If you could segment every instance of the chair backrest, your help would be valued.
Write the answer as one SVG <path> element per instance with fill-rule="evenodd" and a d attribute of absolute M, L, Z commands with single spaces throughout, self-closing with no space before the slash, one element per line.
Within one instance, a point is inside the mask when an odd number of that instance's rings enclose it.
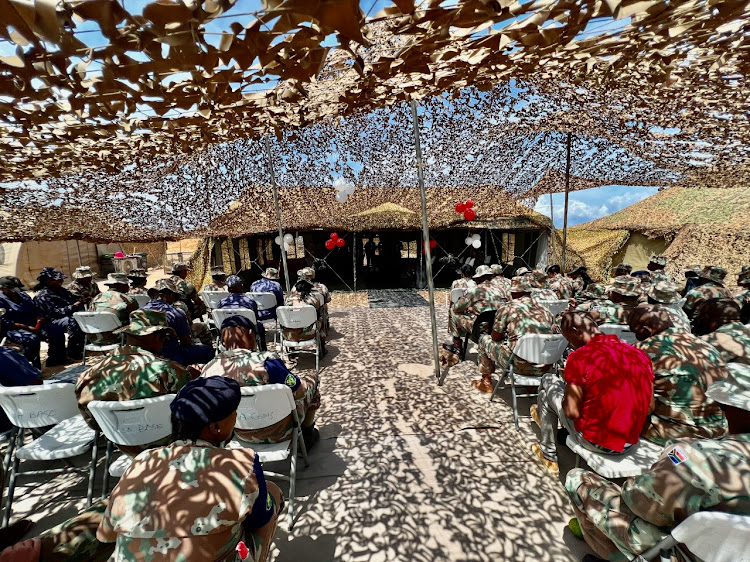
<path fill-rule="evenodd" d="M 454 304 L 463 296 L 464 296 L 466 292 L 466 288 L 455 288 L 450 291 L 450 301 L 453 305 Z"/>
<path fill-rule="evenodd" d="M 750 562 L 750 515 L 740 515 L 709 511 L 701 511 L 690 516 L 672 530 L 671 534 L 677 542 L 685 545 L 694 554 L 706 562 Z"/>
<path fill-rule="evenodd" d="M 24 428 L 35 428 L 53 425 L 79 414 L 74 385 L 67 383 L 6 387 L 0 387 L 0 405 L 14 426 Z"/>
<path fill-rule="evenodd" d="M 170 435 L 172 431 L 170 403 L 175 399 L 175 393 L 150 398 L 124 401 L 91 401 L 87 407 L 108 440 L 118 445 L 143 445 L 160 440 Z"/>
<path fill-rule="evenodd" d="M 566 338 L 560 334 L 526 334 L 517 341 L 513 351 L 515 355 L 533 364 L 541 364 L 546 365 L 555 363 L 561 359 L 564 352 L 568 345 Z"/>
<path fill-rule="evenodd" d="M 151 299 L 151 297 L 147 295 L 140 294 L 136 294 L 134 295 L 129 295 L 134 297 L 138 304 L 139 308 L 141 308 L 147 304 Z"/>
<path fill-rule="evenodd" d="M 271 426 L 288 417 L 292 411 L 296 411 L 294 400 L 291 390 L 288 386 L 281 384 L 269 384 L 257 386 L 245 386 L 241 388 L 242 397 L 237 412 L 236 428 L 244 430 L 257 430 Z"/>
<path fill-rule="evenodd" d="M 317 309 L 311 305 L 303 305 L 301 306 L 282 306 L 277 308 L 277 315 L 280 326 L 284 328 L 304 328 L 317 323 Z"/>
<path fill-rule="evenodd" d="M 118 316 L 112 312 L 106 311 L 96 311 L 94 312 L 77 312 L 72 315 L 82 331 L 87 334 L 96 334 L 100 333 L 111 332 L 122 326 Z"/>
<path fill-rule="evenodd" d="M 272 293 L 268 292 L 249 292 L 245 294 L 257 303 L 259 311 L 269 310 L 275 308 L 277 304 L 276 296 Z"/>
<path fill-rule="evenodd" d="M 229 296 L 229 291 L 204 291 L 200 294 L 207 308 L 212 309 L 212 310 L 217 308 L 221 300 Z"/>
<path fill-rule="evenodd" d="M 223 321 L 232 316 L 242 316 L 250 319 L 254 325 L 257 325 L 257 319 L 255 313 L 251 309 L 229 308 L 222 309 L 213 309 L 211 312 L 212 316 L 217 328 L 220 329 Z"/>
<path fill-rule="evenodd" d="M 599 326 L 600 330 L 605 334 L 611 334 L 616 335 L 623 341 L 630 344 L 634 344 L 637 340 L 634 334 L 627 325 L 606 323 Z"/>
<path fill-rule="evenodd" d="M 555 317 L 566 309 L 569 304 L 567 300 L 539 300 L 538 303 L 545 308 Z"/>
<path fill-rule="evenodd" d="M 472 333 L 470 337 L 473 342 L 478 343 L 481 333 L 491 333 L 497 310 L 493 309 L 481 312 L 474 321 L 472 328 Z M 489 325 L 489 330 L 485 332 L 482 332 L 483 326 L 486 326 Z"/>

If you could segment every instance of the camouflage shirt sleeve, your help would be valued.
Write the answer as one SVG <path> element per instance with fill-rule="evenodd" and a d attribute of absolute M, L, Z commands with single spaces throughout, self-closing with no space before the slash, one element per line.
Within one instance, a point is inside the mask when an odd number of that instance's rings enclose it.
<path fill-rule="evenodd" d="M 162 379 L 166 390 L 170 393 L 176 393 L 191 380 L 190 372 L 180 364 L 173 361 L 165 361 L 166 365 L 162 372 Z"/>

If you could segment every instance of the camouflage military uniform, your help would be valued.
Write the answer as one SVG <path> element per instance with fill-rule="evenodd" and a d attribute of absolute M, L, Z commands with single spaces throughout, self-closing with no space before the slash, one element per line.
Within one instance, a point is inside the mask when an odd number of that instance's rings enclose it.
<path fill-rule="evenodd" d="M 310 305 L 314 307 L 318 314 L 318 324 L 320 332 L 321 341 L 325 342 L 327 334 L 326 324 L 321 321 L 321 306 L 317 294 L 313 291 L 303 298 L 302 296 L 296 289 L 292 288 L 285 300 L 285 306 L 297 306 Z M 302 328 L 285 328 L 282 330 L 284 339 L 295 341 L 301 341 L 314 339 L 315 335 L 315 324 Z"/>
<path fill-rule="evenodd" d="M 233 349 L 221 353 L 203 367 L 201 377 L 222 376 L 236 380 L 242 386 L 258 386 L 268 384 L 284 384 L 291 387 L 297 408 L 298 421 L 303 421 L 308 412 L 317 410 L 320 406 L 319 377 L 314 373 L 300 377 L 290 372 L 276 353 L 268 352 L 258 352 L 241 349 Z M 235 430 L 238 436 L 243 440 L 256 443 L 274 443 L 290 440 L 292 435 L 292 420 L 291 416 L 263 430 Z"/>
<path fill-rule="evenodd" d="M 740 291 L 736 292 L 733 298 L 737 301 L 740 307 L 741 308 L 749 303 L 750 303 L 750 289 L 741 289 Z"/>
<path fill-rule="evenodd" d="M 655 408 L 651 416 L 651 424 L 643 433 L 643 437 L 663 446 L 670 440 L 690 437 L 703 438 L 714 438 L 724 435 L 727 430 L 727 423 L 719 404 L 707 398 L 705 392 L 709 385 L 727 376 L 725 364 L 717 350 L 696 336 L 673 327 L 634 345 L 652 359 L 655 376 L 654 384 Z"/>
<path fill-rule="evenodd" d="M 103 542 L 116 542 L 114 560 L 146 560 L 150 562 L 235 560 L 235 547 L 244 537 L 250 550 L 250 561 L 257 560 L 261 547 L 244 535 L 243 520 L 269 521 L 277 510 L 274 499 L 268 491 L 258 457 L 252 449 L 225 449 L 198 439 L 195 443 L 179 441 L 164 447 L 148 450 L 138 455 L 112 492 L 96 538 Z"/>
<path fill-rule="evenodd" d="M 503 369 L 507 366 L 516 343 L 521 336 L 528 334 L 552 334 L 553 318 L 549 311 L 532 300 L 529 295 L 525 295 L 503 304 L 498 308 L 492 330 L 508 337 L 505 341 L 494 341 L 489 334 L 482 335 L 479 341 L 479 349 L 480 373 L 485 374 L 493 373 L 497 364 Z M 515 371 L 522 374 L 540 375 L 547 371 L 549 366 L 545 365 L 534 365 L 520 359 L 515 359 Z"/>
<path fill-rule="evenodd" d="M 216 283 L 212 281 L 203 288 L 203 291 L 228 291 L 228 289 L 226 283 L 221 284 L 221 285 Z"/>
<path fill-rule="evenodd" d="M 195 286 L 176 274 L 174 274 L 169 279 L 173 282 L 180 293 L 179 299 L 175 304 L 182 301 L 189 310 L 188 318 L 191 319 L 202 316 L 206 312 L 204 303 L 198 298 Z"/>
<path fill-rule="evenodd" d="M 133 297 L 115 290 L 108 290 L 94 297 L 89 306 L 89 311 L 104 312 L 112 312 L 117 315 L 122 325 L 128 324 L 130 312 L 138 309 L 138 303 Z M 87 335 L 90 341 L 98 345 L 105 345 L 117 343 L 121 340 L 120 336 L 116 335 L 111 332 Z"/>
<path fill-rule="evenodd" d="M 557 292 L 550 288 L 536 288 L 531 291 L 531 296 L 532 300 L 539 301 L 560 300 Z"/>
<path fill-rule="evenodd" d="M 665 305 L 659 305 L 659 309 L 664 311 L 669 317 L 673 325 L 681 330 L 689 332 L 691 331 L 691 327 L 690 322 L 685 313 L 682 309 L 677 309 L 671 306 Z"/>
<path fill-rule="evenodd" d="M 500 275 L 498 275 L 493 278 L 490 281 L 491 284 L 500 290 L 504 292 L 509 292 L 511 283 L 510 280 Z M 473 285 L 476 286 L 476 284 Z"/>
<path fill-rule="evenodd" d="M 718 350 L 722 358 L 725 363 L 740 363 L 750 365 L 750 329 L 738 321 L 720 326 L 715 332 L 702 336 L 703 340 Z"/>
<path fill-rule="evenodd" d="M 132 295 L 148 295 L 148 291 L 146 287 L 131 287 L 128 292 L 127 294 Z"/>
<path fill-rule="evenodd" d="M 93 280 L 87 287 L 83 285 L 76 279 L 66 287 L 68 291 L 76 297 L 76 300 L 83 298 L 93 298 L 102 293 L 98 286 Z"/>
<path fill-rule="evenodd" d="M 733 298 L 731 291 L 716 282 L 708 281 L 708 282 L 689 291 L 685 296 L 686 300 L 683 309 L 691 320 L 695 318 L 697 311 L 701 304 L 707 300 L 715 298 Z"/>
<path fill-rule="evenodd" d="M 557 299 L 562 300 L 566 300 L 572 297 L 575 293 L 575 287 L 573 282 L 568 278 L 564 277 L 559 273 L 554 275 L 554 277 L 550 279 L 548 287 L 550 290 L 554 291 L 557 296 Z"/>
<path fill-rule="evenodd" d="M 156 355 L 144 349 L 133 346 L 121 346 L 99 363 L 86 370 L 78 379 L 75 390 L 78 400 L 78 407 L 87 423 L 93 428 L 97 428 L 97 424 L 88 410 L 87 406 L 92 400 L 113 401 L 123 401 L 154 397 L 176 392 L 190 381 L 190 375 L 186 368 L 179 364 Z M 141 447 L 127 447 L 129 454 L 134 454 L 155 444 L 151 444 Z"/>
<path fill-rule="evenodd" d="M 451 290 L 458 288 L 462 288 L 466 289 L 473 288 L 477 286 L 476 282 L 473 279 L 461 277 L 461 278 L 454 280 L 451 285 Z M 496 280 L 493 278 L 493 282 Z"/>
<path fill-rule="evenodd" d="M 629 313 L 634 306 L 626 306 L 621 303 L 615 303 L 607 299 L 595 300 L 585 302 L 577 306 L 575 310 L 589 312 L 599 326 L 605 323 L 618 324 L 626 324 Z"/>
<path fill-rule="evenodd" d="M 742 514 L 750 513 L 750 472 L 746 469 L 750 463 L 750 435 L 746 434 L 717 439 L 692 439 L 680 441 L 666 448 L 657 462 L 643 475 L 628 478 L 621 487 L 591 472 L 576 468 L 568 473 L 565 485 L 587 542 L 598 556 L 611 560 L 627 560 L 653 546 L 666 537 L 669 530 L 694 513 L 706 510 Z"/>
<path fill-rule="evenodd" d="M 459 338 L 471 333 L 474 321 L 481 312 L 498 309 L 510 296 L 507 290 L 501 290 L 488 279 L 475 287 L 467 290 L 465 294 L 452 308 L 452 330 L 451 335 L 455 338 Z"/>
<path fill-rule="evenodd" d="M 578 295 L 579 293 L 583 292 L 584 288 L 584 282 L 583 278 L 579 277 L 575 279 L 572 279 L 573 293 L 574 295 Z"/>

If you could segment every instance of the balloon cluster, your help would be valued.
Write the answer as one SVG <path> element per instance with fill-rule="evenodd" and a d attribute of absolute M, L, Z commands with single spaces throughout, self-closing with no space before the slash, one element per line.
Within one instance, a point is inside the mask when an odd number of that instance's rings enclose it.
<path fill-rule="evenodd" d="M 334 182 L 333 187 L 337 189 L 336 201 L 343 204 L 347 202 L 349 196 L 353 194 L 355 190 L 355 186 L 351 183 L 339 176 Z"/>
<path fill-rule="evenodd" d="M 294 241 L 294 238 L 292 234 L 287 233 L 283 237 L 279 236 L 275 237 L 274 241 L 277 245 L 282 246 L 285 251 L 289 250 Z"/>
<path fill-rule="evenodd" d="M 476 249 L 480 248 L 481 246 L 480 234 L 474 234 L 465 238 L 465 243 L 467 246 L 471 246 Z"/>
<path fill-rule="evenodd" d="M 342 248 L 345 246 L 345 242 L 344 238 L 339 237 L 339 235 L 335 232 L 330 235 L 330 239 L 325 242 L 325 248 L 328 250 L 332 250 L 336 247 Z"/>
<path fill-rule="evenodd" d="M 429 246 L 431 250 L 436 248 L 437 244 L 436 240 L 430 239 L 429 244 Z M 424 241 L 422 242 L 423 248 L 423 254 L 426 254 L 426 249 Z"/>
<path fill-rule="evenodd" d="M 456 204 L 455 208 L 456 212 L 463 215 L 466 221 L 473 221 L 476 217 L 476 213 L 474 209 L 473 210 L 474 204 L 473 200 L 468 200 L 464 203 L 460 203 Z"/>

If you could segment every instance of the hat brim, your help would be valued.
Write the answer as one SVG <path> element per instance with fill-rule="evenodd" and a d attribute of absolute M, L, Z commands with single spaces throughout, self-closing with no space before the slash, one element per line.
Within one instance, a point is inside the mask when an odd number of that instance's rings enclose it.
<path fill-rule="evenodd" d="M 144 336 L 163 331 L 168 331 L 172 335 L 176 337 L 177 335 L 175 330 L 167 326 L 147 326 L 142 328 L 131 330 L 130 328 L 130 324 L 126 325 L 113 331 L 114 334 L 124 333 L 136 336 Z"/>
<path fill-rule="evenodd" d="M 616 293 L 626 297 L 635 297 L 640 296 L 640 293 L 618 289 L 609 289 L 608 293 Z"/>
<path fill-rule="evenodd" d="M 279 276 L 273 276 L 262 274 L 261 273 L 261 277 L 266 279 L 273 280 L 279 280 Z"/>
<path fill-rule="evenodd" d="M 731 406 L 748 411 L 750 411 L 750 392 L 746 389 L 733 384 L 726 380 L 722 380 L 711 385 L 706 391 L 706 396 L 712 400 L 719 403 Z"/>
<path fill-rule="evenodd" d="M 129 284 L 125 281 L 115 281 L 117 282 L 110 281 L 106 281 L 102 283 L 107 286 L 118 285 L 127 285 Z"/>

